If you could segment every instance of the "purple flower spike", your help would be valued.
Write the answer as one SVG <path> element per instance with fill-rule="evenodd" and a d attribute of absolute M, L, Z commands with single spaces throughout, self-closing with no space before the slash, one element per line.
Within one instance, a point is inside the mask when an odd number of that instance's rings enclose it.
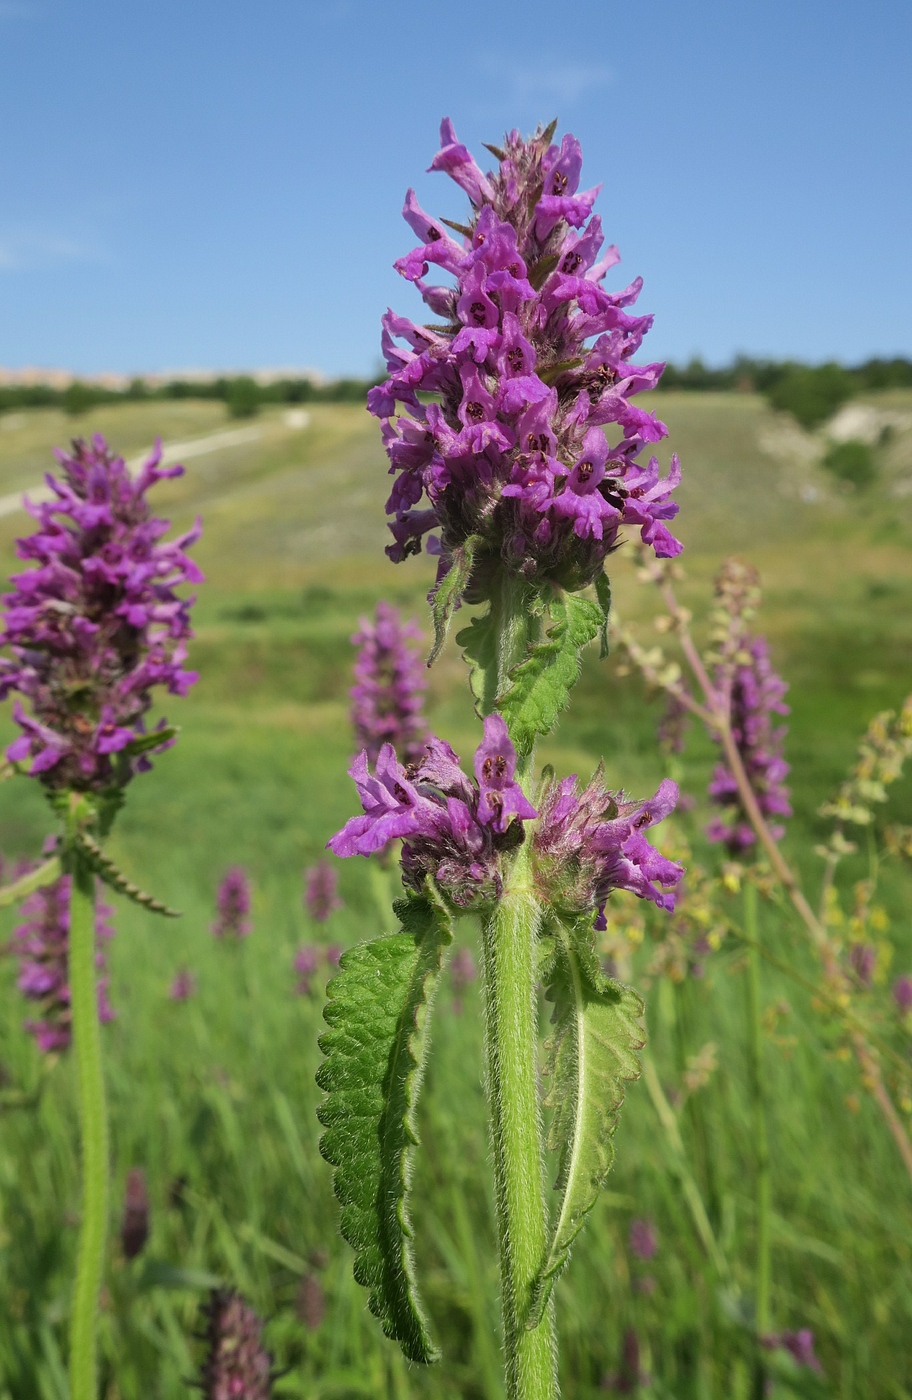
<path fill-rule="evenodd" d="M 396 839 L 403 839 L 401 866 L 405 887 L 419 891 L 429 876 L 458 908 L 496 897 L 501 887 L 498 857 L 522 833 L 522 823 L 537 815 L 514 780 L 516 755 L 501 717 L 489 716 L 485 722 L 485 736 L 475 758 L 476 784 L 465 775 L 453 750 L 440 739 L 430 739 L 421 762 L 405 771 L 388 743 L 381 751 L 373 776 L 370 772 L 366 754 L 360 754 L 349 771 L 357 786 L 365 815 L 353 818 L 326 844 L 337 856 L 369 855 Z"/>
<path fill-rule="evenodd" d="M 600 217 L 590 215 L 598 189 L 579 190 L 583 153 L 572 134 L 552 146 L 541 131 L 527 141 L 514 131 L 505 138 L 497 170 L 484 174 L 445 118 L 441 128 L 441 147 L 430 168 L 449 174 L 471 200 L 463 235 L 454 237 L 440 221 L 426 214 L 409 190 L 403 214 L 420 244 L 394 266 L 416 286 L 434 320 L 425 326 L 389 311 L 383 319 L 382 348 L 390 377 L 368 395 L 368 408 L 379 418 L 394 484 L 387 506 L 394 542 L 386 551 L 395 562 L 419 551 L 430 530 L 443 575 L 468 537 L 476 537 L 474 586 L 482 597 L 486 566 L 507 567 L 529 580 L 578 589 L 598 576 L 624 525 L 633 527 L 659 557 L 674 557 L 682 547 L 666 527 L 678 508 L 669 498 L 681 475 L 676 457 L 663 481 L 656 458 L 641 463 L 643 449 L 666 436 L 666 427 L 632 399 L 656 386 L 665 365 L 632 363 L 653 318 L 630 313 L 643 285 L 639 278 L 622 291 L 608 292 L 601 283 L 619 255 L 612 245 L 600 259 L 603 238 Z M 455 279 L 455 287 L 425 280 L 431 267 Z"/>
<path fill-rule="evenodd" d="M 912 977 L 904 975 L 897 978 L 893 985 L 892 992 L 895 1004 L 902 1015 L 906 1015 L 912 1008 Z"/>
<path fill-rule="evenodd" d="M 773 725 L 772 716 L 789 714 L 789 707 L 783 702 L 788 686 L 771 667 L 766 639 L 758 635 L 745 645 L 750 662 L 737 665 L 731 679 L 730 706 L 732 732 L 762 813 L 766 817 L 789 817 L 792 811 L 785 782 L 789 767 L 781 755 L 786 728 Z M 709 787 L 710 798 L 724 810 L 706 828 L 710 840 L 724 843 L 731 854 L 736 856 L 751 848 L 756 842 L 756 835 L 742 807 L 734 776 L 725 762 L 716 764 Z M 776 821 L 770 823 L 770 830 L 777 840 L 784 834 L 784 827 Z M 716 682 L 725 682 L 721 667 Z"/>
<path fill-rule="evenodd" d="M 304 905 L 311 918 L 320 923 L 326 922 L 332 914 L 343 907 L 343 902 L 338 896 L 338 878 L 335 870 L 327 860 L 323 859 L 304 871 Z"/>
<path fill-rule="evenodd" d="M 171 984 L 168 995 L 170 1000 L 177 1002 L 183 1002 L 191 999 L 197 994 L 197 979 L 195 974 L 192 970 L 185 968 L 178 971 Z"/>
<path fill-rule="evenodd" d="M 429 733 L 422 711 L 423 692 L 426 687 L 423 666 L 411 642 L 421 641 L 422 633 L 415 622 L 403 623 L 397 610 L 382 600 L 377 604 L 374 623 L 362 617 L 359 631 L 353 635 L 352 642 L 358 649 L 355 665 L 355 685 L 352 689 L 352 721 L 358 747 L 366 750 L 370 762 L 376 762 L 383 743 L 390 743 L 403 763 L 420 762 Z"/>
<path fill-rule="evenodd" d="M 663 856 L 644 836 L 645 829 L 672 814 L 678 799 L 678 786 L 671 780 L 662 781 L 654 797 L 644 802 L 627 801 L 622 793 L 611 793 L 604 787 L 600 769 L 586 788 L 580 791 L 576 775 L 551 784 L 546 793 L 532 848 L 542 884 L 556 905 L 581 914 L 591 909 L 596 911 L 595 929 L 606 928 L 604 909 L 611 890 L 627 890 L 669 911 L 675 907 L 675 889 L 684 874 L 683 867 Z"/>
<path fill-rule="evenodd" d="M 217 894 L 217 918 L 211 927 L 212 934 L 219 939 L 227 937 L 238 939 L 244 938 L 251 932 L 252 924 L 249 916 L 251 905 L 250 881 L 243 867 L 235 866 L 226 871 L 219 886 Z"/>
<path fill-rule="evenodd" d="M 127 1176 L 124 1209 L 121 1226 L 121 1243 L 124 1255 L 127 1260 L 137 1257 L 142 1251 L 148 1239 L 150 1204 L 145 1174 L 142 1168 L 131 1168 Z"/>
<path fill-rule="evenodd" d="M 307 996 L 311 994 L 311 980 L 319 967 L 320 957 L 320 950 L 312 945 L 303 945 L 298 951 L 294 960 L 294 969 L 298 978 L 295 990 L 298 995 Z"/>
<path fill-rule="evenodd" d="M 67 1050 L 71 1040 L 71 1019 L 68 960 L 69 954 L 69 928 L 70 876 L 63 876 L 57 881 L 34 892 L 22 905 L 23 922 L 13 931 L 13 947 L 20 960 L 18 987 L 24 996 L 37 1004 L 41 1014 L 40 1019 L 27 1019 L 24 1024 L 43 1053 Z M 99 945 L 114 935 L 109 922 L 113 914 L 112 908 L 96 899 L 96 965 L 100 972 L 104 969 L 104 955 Z M 97 984 L 98 1018 L 105 1023 L 116 1017 L 107 998 L 107 979 L 102 975 Z"/>
<path fill-rule="evenodd" d="M 787 1330 L 762 1338 L 762 1344 L 770 1350 L 781 1349 L 788 1351 L 799 1366 L 804 1366 L 819 1374 L 823 1374 L 823 1368 L 815 1353 L 813 1332 L 808 1327 L 795 1330 Z"/>
<path fill-rule="evenodd" d="M 638 1258 L 645 1261 L 651 1260 L 656 1254 L 658 1250 L 658 1237 L 653 1223 L 650 1219 L 638 1218 L 631 1221 L 629 1229 L 629 1246 L 632 1253 Z"/>
<path fill-rule="evenodd" d="M 871 945 L 863 943 L 853 943 L 849 950 L 849 963 L 859 982 L 865 988 L 870 987 L 877 962 L 877 949 Z"/>
<path fill-rule="evenodd" d="M 253 1310 L 236 1291 L 225 1289 L 214 1290 L 205 1309 L 207 1353 L 198 1385 L 204 1400 L 268 1400 L 272 1393 L 272 1358 L 265 1348 L 262 1337 L 263 1325 Z"/>
<path fill-rule="evenodd" d="M 184 668 L 191 631 L 189 617 L 192 600 L 181 599 L 175 591 L 182 584 L 202 581 L 203 575 L 184 551 L 200 537 L 200 526 L 169 543 L 161 542 L 168 523 L 151 515 L 144 493 L 158 480 L 182 474 L 183 467 L 159 468 L 160 444 L 136 476 L 131 476 L 123 459 L 114 455 L 100 435 L 90 442 L 75 441 L 71 455 L 58 453 L 62 477 L 46 476 L 55 499 L 28 507 L 40 527 L 33 535 L 17 541 L 18 556 L 34 566 L 12 577 L 13 591 L 4 596 L 5 622 L 0 641 L 13 655 L 0 660 L 0 700 L 13 692 L 28 698 L 33 712 L 30 716 L 17 700 L 13 715 L 23 732 L 6 751 L 11 761 L 30 763 L 30 772 L 51 787 L 95 791 L 125 783 L 135 772 L 150 768 L 149 754 L 168 748 L 174 737 L 149 745 L 145 721 L 153 687 L 164 686 L 172 694 L 184 696 L 198 677 Z"/>

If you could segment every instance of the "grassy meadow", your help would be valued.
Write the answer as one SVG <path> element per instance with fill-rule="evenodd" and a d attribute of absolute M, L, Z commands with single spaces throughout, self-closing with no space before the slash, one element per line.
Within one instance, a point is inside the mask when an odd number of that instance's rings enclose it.
<path fill-rule="evenodd" d="M 386 929 L 367 861 L 339 865 L 345 907 L 322 929 L 307 923 L 300 874 L 354 809 L 347 707 L 353 626 L 383 596 L 422 618 L 433 567 L 425 557 L 394 567 L 384 558 L 387 477 L 376 424 L 358 407 L 311 405 L 306 418 L 272 410 L 253 420 L 257 437 L 188 459 L 186 477 L 158 488 L 157 507 L 179 527 L 204 516 L 193 663 L 202 678 L 188 699 L 167 704 L 182 738 L 133 788 L 110 845 L 123 870 L 185 916 L 168 922 L 115 898 L 117 935 L 110 947 L 110 996 L 119 1016 L 104 1032 L 115 1164 L 111 1254 L 102 1331 L 107 1400 L 178 1400 L 200 1356 L 191 1335 L 203 1291 L 217 1279 L 241 1287 L 263 1315 L 282 1376 L 276 1394 L 314 1399 L 501 1397 L 497 1289 L 476 987 L 441 991 L 424 1102 L 414 1216 L 427 1300 L 445 1357 L 434 1369 L 409 1368 L 369 1316 L 338 1231 L 329 1169 L 317 1153 L 316 1088 L 323 970 L 310 997 L 296 995 L 292 959 L 301 942 L 351 943 Z M 789 742 L 795 812 L 786 843 L 813 891 L 823 865 L 812 849 L 826 830 L 816 811 L 851 765 L 858 736 L 877 710 L 900 705 L 912 681 L 912 393 L 894 390 L 869 399 L 907 420 L 878 451 L 882 479 L 868 493 L 845 493 L 820 466 L 818 443 L 751 394 L 664 394 L 657 404 L 685 470 L 679 526 L 686 547 L 681 594 L 698 618 L 708 610 L 714 570 L 733 551 L 758 566 L 766 588 L 762 620 L 777 667 L 792 684 Z M 698 981 L 648 977 L 651 935 L 632 958 L 631 981 L 646 988 L 649 1054 L 673 1103 L 689 1162 L 731 1272 L 721 1281 L 705 1258 L 681 1192 L 674 1153 L 643 1083 L 631 1085 L 618 1136 L 616 1168 L 557 1290 L 564 1394 L 576 1400 L 622 1391 L 660 1400 L 748 1400 L 750 1366 L 739 1310 L 750 1297 L 754 1227 L 742 960 L 727 942 Z M 881 1400 L 912 1398 L 912 1189 L 885 1128 L 809 993 L 765 966 L 774 1194 L 774 1313 L 777 1328 L 812 1327 L 825 1378 L 802 1372 L 774 1392 Z M 79 1204 L 72 1063 L 43 1061 L 21 1024 L 27 1013 L 10 956 L 0 964 L 0 1400 L 66 1400 L 64 1348 Z M 562 772 L 589 773 L 603 754 L 610 784 L 645 796 L 667 772 L 654 738 L 660 704 L 592 648 L 568 713 L 539 756 Z M 76 421 L 50 409 L 0 417 L 0 497 L 39 483 L 54 444 L 97 429 L 130 458 L 154 440 L 188 442 L 231 429 L 222 404 L 179 401 L 103 407 Z M 459 652 L 451 643 L 429 678 L 430 722 L 467 759 L 478 739 Z M 0 786 L 0 849 L 7 858 L 37 854 L 52 821 L 36 785 L 16 780 Z M 215 884 L 230 863 L 244 864 L 254 881 L 254 933 L 237 947 L 211 937 Z M 695 732 L 674 771 L 697 805 L 673 824 L 712 870 L 720 858 L 702 839 L 711 744 Z M 116 1243 L 126 1172 L 143 1166 L 151 1195 L 151 1238 L 140 1258 L 127 1263 Z M 909 875 L 887 865 L 880 894 L 896 949 L 891 975 L 912 970 Z M 655 601 L 622 549 L 611 570 L 618 613 L 648 639 Z M 800 931 L 772 901 L 761 902 L 762 938 L 811 977 Z M 632 1217 L 654 1220 L 660 1247 L 649 1263 L 633 1257 L 626 1242 Z M 688 1063 L 713 1044 L 716 1064 L 704 1087 L 680 1093 Z M 13 542 L 28 520 L 12 510 L 0 518 L 3 574 L 14 570 Z M 168 1000 L 169 983 L 182 966 L 197 973 L 199 994 L 183 1004 Z M 639 1382 L 622 1371 L 624 1336 L 634 1329 L 641 1347 Z M 888 816 L 912 823 L 912 782 L 897 784 Z M 868 872 L 863 852 L 843 865 L 844 889 Z M 3 940 L 16 921 L 4 910 Z"/>

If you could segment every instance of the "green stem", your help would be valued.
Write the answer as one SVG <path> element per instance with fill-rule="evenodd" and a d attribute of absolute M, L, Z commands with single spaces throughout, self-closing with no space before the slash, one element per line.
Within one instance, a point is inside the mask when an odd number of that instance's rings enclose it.
<path fill-rule="evenodd" d="M 534 1283 L 547 1247 L 547 1212 L 544 1189 L 542 1131 L 537 1085 L 537 1022 L 534 977 L 534 945 L 541 911 L 529 882 L 528 863 L 523 849 L 511 873 L 511 880 L 483 931 L 483 979 L 486 1019 L 485 1049 L 487 1092 L 491 1116 L 508 1400 L 556 1400 L 556 1344 L 552 1302 L 536 1329 L 525 1327 Z"/>
<path fill-rule="evenodd" d="M 770 1160 L 762 1066 L 763 1039 L 756 886 L 750 881 L 745 886 L 745 930 L 749 939 L 747 971 L 749 1054 L 756 1175 L 756 1246 L 755 1313 L 756 1332 L 759 1338 L 769 1335 L 771 1328 L 771 1211 L 772 1206 Z M 754 1396 L 761 1400 L 765 1392 L 766 1375 L 762 1358 L 757 1359 L 754 1377 Z"/>
<path fill-rule="evenodd" d="M 80 856 L 71 848 L 72 877 L 70 902 L 69 967 L 73 1044 L 77 1063 L 82 1154 L 83 1196 L 76 1277 L 70 1327 L 70 1400 L 96 1400 L 98 1390 L 97 1367 L 97 1320 L 104 1261 L 108 1206 L 108 1133 L 97 1002 L 95 952 L 95 903 L 94 876 Z"/>

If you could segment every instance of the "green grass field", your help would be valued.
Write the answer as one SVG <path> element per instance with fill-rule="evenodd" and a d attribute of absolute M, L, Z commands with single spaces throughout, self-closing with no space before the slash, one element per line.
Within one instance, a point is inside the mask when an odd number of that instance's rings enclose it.
<path fill-rule="evenodd" d="M 152 1234 L 143 1256 L 127 1264 L 113 1242 L 102 1330 L 108 1400 L 168 1400 L 185 1395 L 199 1352 L 190 1335 L 203 1290 L 214 1277 L 240 1286 L 269 1320 L 268 1338 L 284 1374 L 276 1394 L 306 1397 L 499 1397 L 502 1393 L 477 997 L 470 987 L 460 1011 L 447 987 L 437 1006 L 414 1211 L 427 1298 L 446 1359 L 430 1371 L 407 1367 L 370 1317 L 336 1227 L 329 1169 L 318 1155 L 315 1086 L 322 996 L 296 997 L 292 958 L 301 941 L 353 942 L 384 930 L 367 862 L 344 862 L 339 871 L 346 906 L 323 930 L 309 926 L 301 904 L 301 873 L 354 808 L 347 709 L 353 625 L 382 595 L 422 618 L 433 568 L 425 557 L 394 567 L 384 558 L 387 475 L 376 426 L 361 409 L 320 405 L 301 428 L 277 411 L 256 419 L 257 438 L 189 459 L 186 477 L 158 488 L 158 508 L 181 529 L 199 512 L 206 530 L 195 552 L 208 576 L 196 606 L 198 687 L 166 712 L 183 727 L 180 740 L 133 789 L 110 845 L 123 870 L 186 915 L 170 923 L 118 900 L 109 969 L 117 1020 L 104 1031 L 114 1150 L 114 1236 L 129 1167 L 146 1169 L 152 1204 Z M 698 616 L 708 607 L 714 570 L 733 551 L 758 566 L 767 591 L 761 624 L 792 690 L 789 747 L 796 812 L 785 844 L 812 886 L 822 866 L 812 849 L 825 828 L 815 812 L 848 767 L 866 721 L 912 691 L 912 430 L 900 427 L 878 451 L 882 480 L 867 494 L 845 494 L 814 459 L 814 442 L 751 395 L 665 394 L 658 403 L 685 468 L 679 531 L 687 547 L 682 595 Z M 747 1400 L 748 1369 L 735 1298 L 750 1292 L 754 1224 L 740 960 L 726 944 L 701 981 L 654 980 L 647 991 L 649 1053 L 673 1096 L 689 1057 L 713 1042 L 718 1068 L 678 1115 L 691 1166 L 733 1273 L 726 1293 L 705 1261 L 645 1085 L 631 1085 L 617 1141 L 617 1167 L 557 1290 L 564 1393 L 575 1400 L 606 1394 L 602 1378 L 617 1370 L 625 1330 L 635 1328 L 643 1348 L 641 1396 L 683 1400 Z M 891 1141 L 810 996 L 767 967 L 764 1001 L 790 1003 L 765 1045 L 773 1105 L 775 1325 L 813 1328 L 827 1381 L 815 1394 L 889 1400 L 912 1395 L 912 1189 Z M 65 1400 L 64 1350 L 79 1203 L 73 1069 L 67 1057 L 44 1065 L 21 1024 L 26 1013 L 12 957 L 0 964 L 0 1398 Z M 610 783 L 644 795 L 666 772 L 653 735 L 660 705 L 592 649 L 568 713 L 539 756 L 564 772 L 589 772 L 604 754 Z M 0 497 L 38 483 L 56 445 L 78 432 L 101 431 L 129 457 L 161 436 L 183 442 L 230 429 L 222 405 L 188 401 L 106 407 L 76 422 L 51 409 L 0 418 Z M 478 739 L 459 655 L 452 642 L 431 675 L 428 705 L 432 725 L 466 758 Z M 0 851 L 35 856 L 52 819 L 35 785 L 18 780 L 0 786 Z M 254 880 L 254 933 L 240 946 L 220 946 L 210 935 L 216 882 L 231 862 L 245 864 Z M 701 839 L 711 744 L 695 734 L 681 763 L 682 786 L 699 800 L 693 814 L 675 820 L 707 863 L 719 859 Z M 908 874 L 890 866 L 881 889 L 896 949 L 893 971 L 912 971 Z M 653 600 L 621 550 L 612 570 L 617 610 L 647 637 Z M 762 905 L 763 939 L 807 974 L 814 970 L 797 929 L 770 903 Z M 655 1219 L 661 1247 L 649 1266 L 631 1257 L 625 1241 L 632 1216 Z M 169 981 L 182 965 L 198 973 L 199 996 L 183 1005 L 168 1001 Z M 325 1293 L 325 1317 L 310 1327 L 298 1316 L 302 1280 Z M 24 514 L 0 516 L 0 549 L 8 574 Z M 888 816 L 912 822 L 912 783 L 899 783 Z M 869 401 L 912 419 L 912 395 L 895 392 Z M 861 854 L 844 864 L 844 887 L 867 873 Z M 636 986 L 650 957 L 649 939 L 632 964 Z"/>

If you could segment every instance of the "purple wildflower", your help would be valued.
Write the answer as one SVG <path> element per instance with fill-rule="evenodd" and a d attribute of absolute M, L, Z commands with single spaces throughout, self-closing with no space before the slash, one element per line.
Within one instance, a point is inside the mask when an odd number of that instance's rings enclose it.
<path fill-rule="evenodd" d="M 912 1008 L 912 977 L 903 974 L 895 980 L 892 990 L 892 994 L 896 1005 L 901 1014 L 906 1015 Z"/>
<path fill-rule="evenodd" d="M 251 903 L 250 882 L 243 867 L 235 866 L 227 870 L 220 883 L 217 894 L 217 920 L 210 928 L 216 938 L 230 937 L 240 939 L 248 935 L 253 927 L 249 918 Z"/>
<path fill-rule="evenodd" d="M 516 754 L 502 717 L 493 714 L 484 720 L 484 737 L 475 757 L 475 784 L 461 770 L 458 757 L 445 742 L 432 737 L 420 763 L 406 770 L 398 761 L 391 745 L 383 745 L 373 775 L 369 771 L 366 753 L 359 754 L 349 771 L 357 786 L 365 815 L 353 818 L 327 844 L 337 856 L 369 855 L 397 839 L 403 839 L 401 866 L 405 887 L 419 891 L 430 876 L 458 908 L 480 899 L 495 899 L 501 887 L 497 855 L 521 838 L 522 822 L 538 815 L 515 780 Z"/>
<path fill-rule="evenodd" d="M 199 1388 L 205 1400 L 268 1400 L 272 1393 L 272 1358 L 265 1348 L 262 1338 L 262 1323 L 253 1310 L 235 1290 L 218 1289 L 213 1291 L 205 1308 L 207 1353 L 200 1376 Z"/>
<path fill-rule="evenodd" d="M 121 1226 L 121 1243 L 125 1258 L 129 1260 L 138 1256 L 142 1251 L 147 1241 L 149 1232 L 149 1200 L 145 1174 L 141 1168 L 131 1168 L 127 1175 L 124 1210 Z"/>
<path fill-rule="evenodd" d="M 25 997 L 37 1003 L 41 1014 L 41 1019 L 27 1019 L 24 1024 L 43 1053 L 68 1049 L 71 1038 L 71 1019 L 68 963 L 70 912 L 70 876 L 65 876 L 35 891 L 22 905 L 23 922 L 13 931 L 13 946 L 20 959 L 18 986 Z M 97 899 L 95 911 L 95 927 L 97 944 L 114 936 L 109 921 L 113 913 L 110 907 Z M 115 1014 L 107 999 L 107 978 L 101 976 L 97 985 L 97 1002 L 99 1019 L 104 1022 L 113 1021 Z M 104 954 L 97 946 L 96 965 L 101 971 L 104 966 Z"/>
<path fill-rule="evenodd" d="M 459 995 L 477 979 L 477 971 L 474 959 L 470 950 L 465 947 L 460 947 L 455 953 L 450 964 L 450 975 L 454 991 Z"/>
<path fill-rule="evenodd" d="M 870 987 L 877 960 L 877 951 L 872 945 L 864 943 L 853 943 L 849 950 L 849 963 L 859 982 L 865 988 Z"/>
<path fill-rule="evenodd" d="M 784 780 L 790 768 L 781 755 L 786 728 L 773 726 L 772 715 L 788 715 L 789 707 L 783 702 L 788 686 L 771 667 L 766 639 L 758 636 L 745 642 L 744 650 L 750 658 L 748 662 L 736 665 L 730 677 L 730 718 L 732 733 L 761 811 L 765 817 L 790 816 L 792 812 Z M 723 809 L 723 813 L 715 817 L 706 831 L 710 840 L 724 843 L 731 855 L 737 855 L 755 844 L 757 838 L 742 806 L 734 776 L 725 762 L 716 764 L 709 787 L 709 796 Z M 782 824 L 770 823 L 770 829 L 776 840 L 785 833 Z M 721 667 L 717 682 L 724 685 L 725 676 Z"/>
<path fill-rule="evenodd" d="M 643 1369 L 641 1363 L 641 1349 L 636 1331 L 632 1327 L 625 1330 L 619 1368 L 617 1372 L 606 1375 L 602 1381 L 602 1389 L 618 1394 L 627 1395 L 637 1394 L 642 1386 L 648 1384 L 650 1379 Z"/>
<path fill-rule="evenodd" d="M 197 979 L 195 973 L 190 969 L 182 968 L 176 974 L 171 984 L 168 995 L 170 1000 L 177 1002 L 183 1002 L 195 997 L 197 990 Z"/>
<path fill-rule="evenodd" d="M 352 642 L 358 649 L 354 670 L 356 683 L 350 692 L 352 700 L 352 721 L 358 747 L 366 750 L 370 762 L 376 762 L 383 743 L 391 743 L 402 763 L 420 762 L 429 733 L 422 712 L 422 696 L 426 683 L 420 658 L 409 642 L 421 640 L 422 634 L 416 623 L 402 621 L 396 608 L 383 600 L 377 604 L 374 623 L 362 617 L 359 631 L 352 636 Z"/>
<path fill-rule="evenodd" d="M 605 905 L 612 889 L 627 890 L 669 911 L 675 907 L 675 889 L 683 875 L 683 867 L 659 853 L 643 835 L 645 828 L 666 818 L 674 809 L 679 794 L 675 782 L 665 779 L 653 797 L 643 802 L 627 801 L 623 793 L 611 793 L 603 787 L 601 767 L 586 788 L 580 791 L 576 775 L 550 784 L 541 803 L 541 818 L 533 839 L 535 863 L 541 883 L 556 906 L 580 914 L 594 908 L 597 912 L 595 929 L 605 930 Z"/>
<path fill-rule="evenodd" d="M 336 871 L 327 860 L 321 859 L 318 863 L 304 871 L 305 890 L 304 895 L 304 905 L 311 918 L 320 923 L 326 922 L 333 913 L 344 906 L 337 892 L 338 880 Z"/>
<path fill-rule="evenodd" d="M 303 945 L 296 954 L 294 960 L 294 969 L 298 977 L 298 981 L 295 989 L 298 995 L 308 996 L 311 991 L 311 979 L 318 969 L 320 957 L 320 950 L 313 945 Z"/>
<path fill-rule="evenodd" d="M 662 751 L 667 754 L 679 755 L 684 751 L 686 734 L 690 721 L 690 713 L 678 695 L 673 692 L 667 692 L 665 707 L 657 729 L 657 740 Z"/>
<path fill-rule="evenodd" d="M 814 1351 L 814 1338 L 812 1330 L 807 1327 L 793 1331 L 787 1330 L 762 1338 L 762 1345 L 771 1350 L 784 1349 L 790 1353 L 798 1365 L 807 1367 L 819 1374 L 823 1374 L 823 1368 Z"/>
<path fill-rule="evenodd" d="M 658 1251 L 658 1238 L 653 1222 L 644 1218 L 636 1218 L 630 1221 L 629 1234 L 629 1246 L 632 1253 L 638 1258 L 645 1261 L 652 1259 Z"/>
<path fill-rule="evenodd" d="M 134 478 L 98 435 L 90 443 L 75 441 L 71 456 L 58 451 L 63 478 L 45 477 L 56 499 L 28 507 L 41 528 L 17 543 L 18 556 L 35 566 L 12 577 L 14 591 L 4 596 L 5 624 L 0 641 L 13 655 L 0 660 L 0 700 L 13 691 L 29 699 L 32 715 L 16 701 L 13 715 L 23 732 L 6 751 L 10 761 L 31 761 L 30 771 L 50 787 L 98 790 L 125 783 L 135 772 L 150 768 L 148 754 L 168 747 L 172 738 L 150 746 L 144 723 L 153 687 L 163 684 L 171 694 L 184 695 L 198 677 L 185 669 L 191 600 L 181 600 L 174 590 L 183 583 L 202 581 L 203 574 L 184 552 L 200 535 L 200 525 L 168 544 L 160 542 L 168 523 L 151 515 L 144 495 L 157 480 L 182 474 L 183 467 L 160 468 L 160 444 Z"/>
<path fill-rule="evenodd" d="M 613 246 L 599 259 L 603 239 L 600 218 L 590 216 L 597 189 L 578 192 L 582 153 L 576 137 L 565 135 L 560 147 L 549 144 L 550 131 L 524 140 L 516 130 L 506 136 L 497 171 L 484 176 L 445 118 L 441 128 L 441 149 L 430 168 L 446 171 L 470 197 L 466 235 L 454 238 L 441 221 L 426 215 L 409 189 L 403 212 L 420 245 L 394 266 L 416 286 L 437 324 L 420 326 L 390 310 L 383 318 L 382 347 L 390 377 L 368 395 L 368 408 L 382 420 L 382 435 L 395 480 L 387 505 L 394 542 L 386 551 L 396 562 L 417 551 L 430 530 L 429 551 L 439 553 L 441 578 L 468 537 L 479 537 L 472 591 L 483 597 L 487 569 L 505 567 L 525 578 L 578 589 L 598 576 L 623 524 L 634 526 L 659 557 L 673 557 L 682 547 L 665 525 L 679 509 L 669 498 L 681 475 L 676 455 L 664 481 L 655 456 L 644 466 L 639 460 L 643 447 L 667 436 L 665 426 L 631 399 L 656 385 L 665 365 L 631 363 L 653 319 L 628 313 L 641 290 L 641 278 L 620 292 L 605 291 L 602 279 L 620 257 Z M 429 264 L 456 278 L 455 288 L 426 282 Z"/>
<path fill-rule="evenodd" d="M 344 950 L 344 946 L 338 943 L 333 943 L 328 946 L 326 950 L 326 957 L 327 961 L 331 966 L 338 967 Z"/>

